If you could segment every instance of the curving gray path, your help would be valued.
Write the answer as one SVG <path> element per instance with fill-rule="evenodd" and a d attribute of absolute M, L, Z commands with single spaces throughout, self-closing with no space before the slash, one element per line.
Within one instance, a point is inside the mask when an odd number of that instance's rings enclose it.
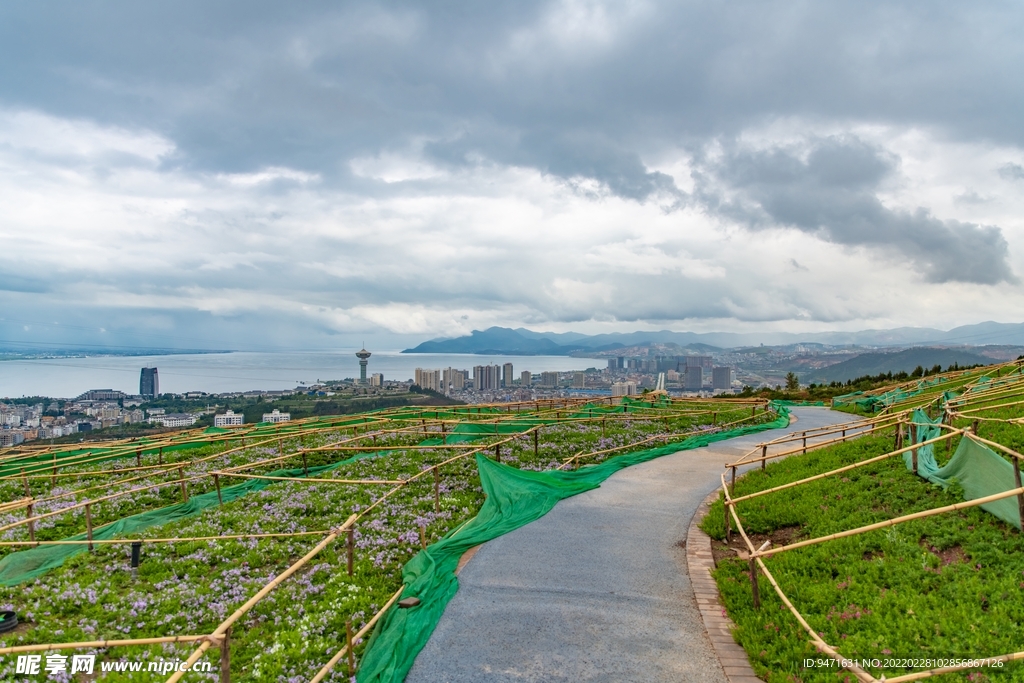
<path fill-rule="evenodd" d="M 795 408 L 789 428 L 734 439 L 696 450 L 684 451 L 619 471 L 597 489 L 562 501 L 543 518 L 483 545 L 459 575 L 460 587 L 409 674 L 409 683 L 545 682 L 726 681 L 703 626 L 687 574 L 684 548 L 680 546 L 696 508 L 718 485 L 723 466 L 761 442 L 791 432 L 850 421 L 852 416 L 819 408 Z"/>

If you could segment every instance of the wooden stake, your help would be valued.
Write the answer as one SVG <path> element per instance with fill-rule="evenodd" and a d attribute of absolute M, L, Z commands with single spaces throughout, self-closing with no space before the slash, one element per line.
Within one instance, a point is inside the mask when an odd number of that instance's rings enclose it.
<path fill-rule="evenodd" d="M 766 468 L 767 448 L 767 444 L 762 444 L 762 454 L 761 468 L 763 472 Z"/>
<path fill-rule="evenodd" d="M 347 563 L 348 575 L 351 576 L 354 574 L 354 528 L 350 527 L 347 531 Z"/>
<path fill-rule="evenodd" d="M 351 676 L 355 674 L 355 664 L 353 648 L 353 641 L 351 621 L 346 621 L 346 631 L 347 647 L 349 671 L 349 675 Z"/>
<path fill-rule="evenodd" d="M 33 503 L 28 503 L 26 510 L 28 522 L 27 523 L 30 540 L 34 542 L 35 540 L 34 521 L 32 520 L 33 514 Z"/>
<path fill-rule="evenodd" d="M 141 468 L 141 448 L 137 448 L 136 451 L 136 458 L 137 466 Z"/>
<path fill-rule="evenodd" d="M 230 638 L 231 628 L 229 627 L 225 632 L 222 638 L 220 646 L 220 683 L 230 683 Z"/>
<path fill-rule="evenodd" d="M 495 453 L 496 461 L 500 463 L 501 459 L 500 444 L 495 444 Z"/>
<path fill-rule="evenodd" d="M 752 590 L 753 604 L 755 610 L 759 610 L 761 606 L 759 591 L 756 561 L 752 557 L 748 561 L 751 586 Z"/>
<path fill-rule="evenodd" d="M 912 458 L 912 470 L 916 475 L 918 472 L 918 449 L 914 448 L 911 452 Z M 917 445 L 917 425 L 914 423 L 910 423 L 910 438 L 913 445 Z"/>
<path fill-rule="evenodd" d="M 53 455 L 53 464 L 51 480 L 51 486 L 55 486 L 56 482 L 57 464 L 57 456 L 55 452 Z"/>
<path fill-rule="evenodd" d="M 980 420 L 975 420 L 973 421 L 971 430 L 975 435 L 979 435 Z"/>
<path fill-rule="evenodd" d="M 1022 481 L 1021 472 L 1019 468 L 1020 462 L 1014 459 L 1013 465 L 1015 482 L 1015 488 L 1022 488 Z M 1022 529 L 1024 529 L 1024 494 L 1020 494 L 1017 496 L 1018 502 L 1018 513 Z"/>
<path fill-rule="evenodd" d="M 539 435 L 540 427 L 534 430 L 534 451 L 535 457 L 539 457 Z"/>
<path fill-rule="evenodd" d="M 419 530 L 420 528 L 420 541 L 422 549 L 426 549 L 427 544 L 426 541 L 426 531 L 424 525 L 420 525 Z"/>
<path fill-rule="evenodd" d="M 734 465 L 731 469 L 731 491 L 734 495 L 735 491 L 736 473 L 737 469 Z"/>
<path fill-rule="evenodd" d="M 714 412 L 713 413 L 713 425 L 717 425 L 717 411 L 716 411 Z"/>
<path fill-rule="evenodd" d="M 179 483 L 182 496 L 182 503 L 187 502 L 188 498 L 183 470 L 183 466 L 179 465 L 178 469 L 179 475 Z"/>
<path fill-rule="evenodd" d="M 22 466 L 21 471 L 25 493 L 27 497 L 31 497 L 31 493 L 28 480 L 25 472 L 25 468 Z"/>
<path fill-rule="evenodd" d="M 92 543 L 93 538 L 93 534 L 91 512 L 91 504 L 87 503 L 84 507 L 86 520 L 88 545 L 88 550 L 92 551 L 94 547 Z"/>
<path fill-rule="evenodd" d="M 219 475 L 215 473 L 214 475 L 214 480 L 217 492 L 219 504 L 221 506 L 223 505 L 223 501 L 219 479 Z"/>
<path fill-rule="evenodd" d="M 308 476 L 307 456 L 305 452 L 306 451 L 302 451 L 302 457 L 304 476 Z"/>
<path fill-rule="evenodd" d="M 724 517 L 725 536 L 727 544 L 731 539 L 731 527 L 729 509 L 729 505 L 728 501 L 723 501 Z"/>
<path fill-rule="evenodd" d="M 806 431 L 803 432 L 802 445 L 802 453 L 806 455 L 807 449 L 807 442 Z"/>
<path fill-rule="evenodd" d="M 440 478 L 438 467 L 434 465 L 433 469 L 434 479 L 435 507 L 435 513 L 440 513 L 440 496 L 439 492 Z"/>
<path fill-rule="evenodd" d="M 163 447 L 160 447 L 158 453 L 158 464 L 163 464 Z M 244 439 L 243 441 L 243 446 L 244 444 Z"/>

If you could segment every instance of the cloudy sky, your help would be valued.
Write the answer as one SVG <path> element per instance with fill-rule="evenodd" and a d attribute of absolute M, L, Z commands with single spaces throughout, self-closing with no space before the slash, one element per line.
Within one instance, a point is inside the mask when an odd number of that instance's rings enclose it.
<path fill-rule="evenodd" d="M 386 347 L 498 325 L 589 332 L 665 329 L 701 331 L 806 331 L 1024 321 L 1024 100 L 1024 12 L 1018 3 L 592 2 L 339 3 L 221 2 L 132 3 L 75 1 L 0 5 L 0 341 L 264 349 L 343 347 L 361 342 Z"/>

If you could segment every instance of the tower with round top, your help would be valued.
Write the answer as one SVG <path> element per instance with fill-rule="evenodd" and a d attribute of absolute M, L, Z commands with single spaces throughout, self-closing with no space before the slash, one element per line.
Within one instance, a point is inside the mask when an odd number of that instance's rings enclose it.
<path fill-rule="evenodd" d="M 367 384 L 367 372 L 368 360 L 372 353 L 363 348 L 355 354 L 359 359 L 360 371 L 360 375 L 359 384 Z"/>

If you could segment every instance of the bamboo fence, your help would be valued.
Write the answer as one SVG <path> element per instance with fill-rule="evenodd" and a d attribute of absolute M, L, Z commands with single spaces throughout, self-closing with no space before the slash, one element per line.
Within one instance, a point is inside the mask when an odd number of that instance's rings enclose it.
<path fill-rule="evenodd" d="M 766 455 L 767 447 L 793 439 L 779 439 L 759 445 L 734 463 L 727 464 L 721 475 L 721 483 L 725 515 L 724 525 L 727 539 L 734 525 L 748 551 L 747 560 L 754 608 L 760 608 L 759 574 L 763 574 L 785 607 L 806 632 L 812 645 L 821 653 L 835 660 L 839 668 L 847 670 L 859 680 L 871 683 L 878 681 L 913 681 L 951 672 L 968 670 L 977 666 L 964 665 L 925 670 L 889 678 L 878 679 L 843 655 L 833 646 L 825 642 L 790 600 L 765 563 L 765 559 L 786 552 L 862 534 L 915 520 L 944 514 L 1016 496 L 1024 521 L 1024 486 L 1021 481 L 1020 465 L 1024 460 L 1024 455 L 999 443 L 979 437 L 971 428 L 958 428 L 945 424 L 934 425 L 946 431 L 937 437 L 903 447 L 899 446 L 904 424 L 914 425 L 905 413 L 860 422 L 861 430 L 855 436 L 895 427 L 898 447 L 879 455 L 795 481 L 740 496 L 734 496 L 737 467 L 759 461 L 763 464 L 768 459 L 823 448 L 846 439 L 850 425 L 841 425 L 843 438 L 810 444 L 807 448 Z M 1001 452 L 1013 460 L 1016 486 L 1005 491 L 979 498 L 912 513 L 815 538 L 798 541 L 772 548 L 770 541 L 755 548 L 743 525 L 738 509 L 740 503 L 841 474 L 911 452 L 916 473 L 916 452 L 923 446 L 952 441 L 955 437 L 968 438 Z M 981 658 L 989 662 L 1004 662 L 1024 659 L 1024 652 Z M 969 387 L 980 386 L 981 378 L 1008 367 L 1014 372 L 1021 370 L 1021 363 L 1016 361 L 1000 366 L 972 382 Z M 946 411 L 944 418 L 950 421 L 956 417 L 974 417 L 974 410 L 957 412 Z M 986 399 L 987 393 L 976 392 L 970 398 Z M 727 481 L 727 472 L 732 474 L 731 486 Z M 1021 396 L 1021 388 L 1017 386 L 1017 396 Z M 1024 403 L 1016 400 L 1013 405 Z M 1017 385 L 1023 382 L 1013 379 Z"/>

